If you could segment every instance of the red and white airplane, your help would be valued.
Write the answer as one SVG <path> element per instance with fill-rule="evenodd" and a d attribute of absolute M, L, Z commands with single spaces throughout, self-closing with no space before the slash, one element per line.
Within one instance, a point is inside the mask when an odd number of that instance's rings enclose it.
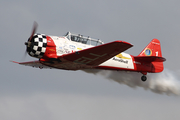
<path fill-rule="evenodd" d="M 164 68 L 163 63 L 166 59 L 162 57 L 161 48 L 160 43 L 158 39 L 153 39 L 144 49 L 138 56 L 134 56 L 123 52 L 132 47 L 130 43 L 123 41 L 116 41 L 104 44 L 101 40 L 93 39 L 89 37 L 85 37 L 81 35 L 72 34 L 69 32 L 65 35 L 61 37 L 56 36 L 52 36 L 41 34 L 35 34 L 37 27 L 37 23 L 34 23 L 32 34 L 28 40 L 25 44 L 27 47 L 27 52 L 30 56 L 40 59 L 36 61 L 24 62 L 18 62 L 12 61 L 19 64 L 23 65 L 41 68 L 54 68 L 68 70 L 98 69 L 113 70 L 124 71 L 129 71 L 140 72 L 144 75 L 141 78 L 142 81 L 146 81 L 147 77 L 146 78 L 147 73 L 155 73 L 162 72 Z"/>

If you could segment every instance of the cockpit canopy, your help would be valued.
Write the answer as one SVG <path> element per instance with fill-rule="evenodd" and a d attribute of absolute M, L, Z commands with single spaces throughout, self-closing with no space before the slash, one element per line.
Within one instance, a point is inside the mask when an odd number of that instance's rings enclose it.
<path fill-rule="evenodd" d="M 68 33 L 64 36 L 66 37 L 70 40 L 72 41 L 79 42 L 83 44 L 92 45 L 93 46 L 97 46 L 103 44 L 103 42 L 101 40 L 97 39 L 93 39 L 89 37 L 86 37 L 82 35 L 78 34 L 73 34 L 69 32 L 66 32 Z"/>

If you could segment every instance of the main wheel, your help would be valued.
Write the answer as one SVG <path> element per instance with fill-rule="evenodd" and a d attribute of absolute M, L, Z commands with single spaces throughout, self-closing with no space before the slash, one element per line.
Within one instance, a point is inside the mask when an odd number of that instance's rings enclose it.
<path fill-rule="evenodd" d="M 144 74 L 141 78 L 142 81 L 146 81 L 147 79 L 147 78 Z"/>

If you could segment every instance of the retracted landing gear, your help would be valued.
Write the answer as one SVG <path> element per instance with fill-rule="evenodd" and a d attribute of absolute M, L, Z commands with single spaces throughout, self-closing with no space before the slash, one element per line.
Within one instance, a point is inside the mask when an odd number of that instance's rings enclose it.
<path fill-rule="evenodd" d="M 141 79 L 144 83 L 147 79 L 147 78 L 144 74 L 141 78 Z"/>

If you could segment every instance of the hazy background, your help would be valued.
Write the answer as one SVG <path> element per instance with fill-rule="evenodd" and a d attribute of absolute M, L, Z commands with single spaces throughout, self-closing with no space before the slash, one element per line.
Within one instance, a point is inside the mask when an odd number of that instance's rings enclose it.
<path fill-rule="evenodd" d="M 22 60 L 26 48 L 24 42 L 30 37 L 33 22 L 37 21 L 39 25 L 38 32 L 50 35 L 55 35 L 60 36 L 69 31 L 89 36 L 93 38 L 98 38 L 107 43 L 116 40 L 124 40 L 134 45 L 134 47 L 126 51 L 126 52 L 137 56 L 142 50 L 154 37 L 161 41 L 163 55 L 167 60 L 164 65 L 166 69 L 165 76 L 172 75 L 178 86 L 180 68 L 179 64 L 180 24 L 180 1 L 176 0 L 124 0 L 75 0 L 77 1 L 68 0 L 64 1 L 60 0 L 43 1 L 37 0 L 32 0 L 28 2 L 21 0 L 0 0 L 0 49 L 1 53 L 0 74 L 0 119 L 3 120 L 53 120 L 137 120 L 180 120 L 180 97 L 173 95 L 169 96 L 165 94 L 157 94 L 148 89 L 146 90 L 141 87 L 132 88 L 124 84 L 120 84 L 106 78 L 101 74 L 96 75 L 87 73 L 80 71 L 46 70 L 42 70 L 15 64 L 10 62 L 10 60 L 23 61 L 35 60 L 27 55 L 26 60 Z M 152 77 L 157 75 L 152 75 Z"/>

